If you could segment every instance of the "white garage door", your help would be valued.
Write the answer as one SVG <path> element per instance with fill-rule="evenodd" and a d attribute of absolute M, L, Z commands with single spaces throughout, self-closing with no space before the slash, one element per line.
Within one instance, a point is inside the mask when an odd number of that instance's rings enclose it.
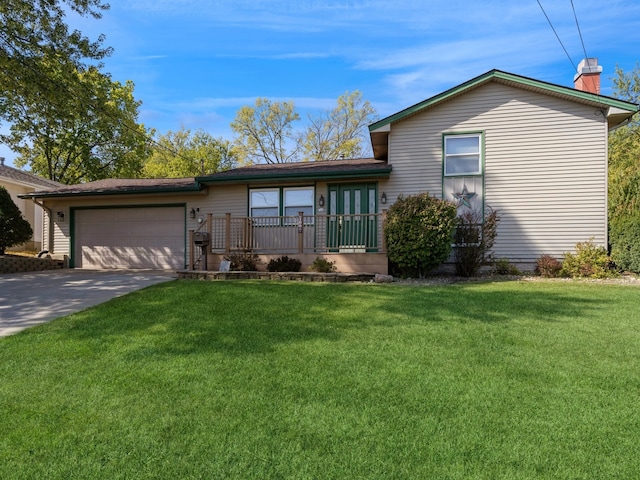
<path fill-rule="evenodd" d="M 182 269 L 185 264 L 185 207 L 143 207 L 75 210 L 75 221 L 74 252 L 73 265 L 77 268 L 102 269 L 117 268 L 146 269 Z"/>

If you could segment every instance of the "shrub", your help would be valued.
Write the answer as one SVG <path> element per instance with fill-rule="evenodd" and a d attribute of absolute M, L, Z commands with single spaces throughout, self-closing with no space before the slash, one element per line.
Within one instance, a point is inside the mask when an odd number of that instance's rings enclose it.
<path fill-rule="evenodd" d="M 257 265 L 261 262 L 257 254 L 252 254 L 248 251 L 244 251 L 246 252 L 236 253 L 225 256 L 226 260 L 230 261 L 230 271 L 257 271 Z"/>
<path fill-rule="evenodd" d="M 0 186 L 0 255 L 4 255 L 6 248 L 21 244 L 27 241 L 32 237 L 33 233 L 32 229 L 28 221 L 23 218 L 22 213 L 12 199 L 5 187 Z"/>
<path fill-rule="evenodd" d="M 610 232 L 611 254 L 612 259 L 620 269 L 631 272 L 640 273 L 640 213 L 634 217 L 618 218 L 611 222 L 610 227 Z"/>
<path fill-rule="evenodd" d="M 461 276 L 468 277 L 476 275 L 479 271 L 482 265 L 490 263 L 492 254 L 491 253 L 495 240 L 499 218 L 496 211 L 491 210 L 489 214 L 485 216 L 484 221 L 481 213 L 476 211 L 469 211 L 457 217 L 457 223 L 454 238 L 454 261 L 456 274 Z"/>
<path fill-rule="evenodd" d="M 406 197 L 400 196 L 394 204 L 389 209 L 384 227 L 384 235 L 389 260 L 398 266 L 403 276 L 418 276 L 423 277 L 427 272 L 436 267 L 446 260 L 451 252 L 451 245 L 457 210 L 455 205 L 451 202 L 433 197 L 426 193 Z"/>
<path fill-rule="evenodd" d="M 322 257 L 317 257 L 311 265 L 308 270 L 320 273 L 330 273 L 336 271 L 335 262 L 330 261 Z"/>
<path fill-rule="evenodd" d="M 302 264 L 300 260 L 295 258 L 290 258 L 287 256 L 283 256 L 278 258 L 270 260 L 267 266 L 267 271 L 272 272 L 300 272 Z"/>
<path fill-rule="evenodd" d="M 562 267 L 562 263 L 553 256 L 549 255 L 541 255 L 536 261 L 536 266 L 535 273 L 543 277 L 551 278 L 555 278 L 560 274 Z"/>
<path fill-rule="evenodd" d="M 515 265 L 511 264 L 507 258 L 502 258 L 495 261 L 494 266 L 494 273 L 501 275 L 519 275 L 520 273 L 519 269 Z"/>
<path fill-rule="evenodd" d="M 588 241 L 584 242 L 579 242 L 576 246 L 576 253 L 566 252 L 561 271 L 561 275 L 573 277 L 606 278 L 617 276 L 617 272 L 613 268 L 613 263 L 607 253 L 606 249 L 602 246 L 598 246 L 594 244 L 592 238 Z"/>

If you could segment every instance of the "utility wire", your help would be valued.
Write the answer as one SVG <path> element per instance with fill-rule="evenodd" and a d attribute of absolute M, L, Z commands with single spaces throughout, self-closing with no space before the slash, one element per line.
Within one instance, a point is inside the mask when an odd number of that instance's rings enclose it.
<path fill-rule="evenodd" d="M 577 71 L 577 68 L 575 64 L 571 58 L 569 54 L 561 40 L 558 34 L 551 21 L 543 7 L 540 1 L 541 0 L 537 0 L 537 2 L 546 18 L 553 31 L 556 36 L 556 37 L 563 49 L 567 57 L 572 65 L 574 69 L 574 71 Z"/>
<path fill-rule="evenodd" d="M 575 9 L 573 0 L 571 0 L 571 4 L 576 24 L 579 35 L 583 50 L 584 54 L 584 59 L 589 58 L 587 54 L 583 38 L 577 17 L 577 15 Z"/>

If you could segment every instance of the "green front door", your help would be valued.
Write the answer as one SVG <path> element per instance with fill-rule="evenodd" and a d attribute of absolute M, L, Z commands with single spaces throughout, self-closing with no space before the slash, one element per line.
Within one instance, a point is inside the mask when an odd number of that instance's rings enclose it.
<path fill-rule="evenodd" d="M 378 222 L 377 211 L 377 185 L 373 183 L 362 183 L 360 184 L 341 184 L 329 186 L 329 206 L 328 245 L 332 251 L 353 252 L 377 251 Z"/>

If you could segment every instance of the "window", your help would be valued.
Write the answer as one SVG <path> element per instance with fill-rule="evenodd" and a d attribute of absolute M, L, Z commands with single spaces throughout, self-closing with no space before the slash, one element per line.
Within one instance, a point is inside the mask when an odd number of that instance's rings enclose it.
<path fill-rule="evenodd" d="M 303 212 L 305 216 L 308 215 L 313 215 L 313 203 L 314 205 L 313 196 L 314 198 L 313 188 L 284 188 L 284 216 L 297 216 L 299 212 Z"/>
<path fill-rule="evenodd" d="M 462 135 L 449 135 L 444 137 L 444 176 L 470 175 L 478 175 L 482 174 L 481 158 L 481 134 L 466 134 Z"/>
<path fill-rule="evenodd" d="M 254 189 L 250 190 L 250 198 L 249 213 L 251 217 L 278 217 L 282 216 L 293 217 L 298 215 L 298 212 L 303 212 L 305 216 L 310 216 L 314 215 L 314 191 L 313 187 L 291 187 L 286 188 Z M 274 218 L 272 219 L 264 219 L 257 223 L 257 225 L 278 225 L 279 219 Z M 290 219 L 287 224 L 291 223 Z"/>

